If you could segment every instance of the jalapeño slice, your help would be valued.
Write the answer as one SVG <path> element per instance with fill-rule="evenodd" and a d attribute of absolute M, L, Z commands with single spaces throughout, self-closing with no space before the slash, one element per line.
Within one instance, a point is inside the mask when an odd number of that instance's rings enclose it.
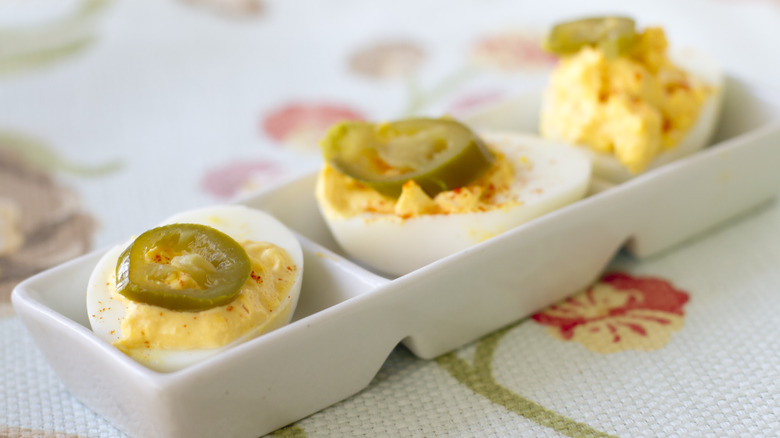
<path fill-rule="evenodd" d="M 563 55 L 575 53 L 585 46 L 592 46 L 600 48 L 605 54 L 605 56 L 613 58 L 628 53 L 631 49 L 636 39 L 635 23 L 633 19 L 625 17 L 593 17 L 560 23 L 554 26 L 547 36 L 543 44 L 544 49 L 554 54 Z"/>
<path fill-rule="evenodd" d="M 413 179 L 431 198 L 440 192 L 464 186 L 471 182 L 492 166 L 494 158 L 483 141 L 466 126 L 452 119 L 415 118 L 393 122 L 376 124 L 356 121 L 343 122 L 331 128 L 321 143 L 324 157 L 333 167 L 384 195 L 394 198 L 399 197 L 404 183 Z"/>
<path fill-rule="evenodd" d="M 227 304 L 234 299 L 251 273 L 251 263 L 245 249 L 227 234 L 208 226 L 199 224 L 171 224 L 148 230 L 135 239 L 119 257 L 116 269 L 117 291 L 129 299 L 174 310 L 189 311 L 199 311 Z"/>

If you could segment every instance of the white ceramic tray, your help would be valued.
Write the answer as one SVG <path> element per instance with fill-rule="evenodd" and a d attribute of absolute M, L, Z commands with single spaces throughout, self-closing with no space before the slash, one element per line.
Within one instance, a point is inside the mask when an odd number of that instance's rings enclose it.
<path fill-rule="evenodd" d="M 738 80 L 727 80 L 724 110 L 714 145 L 698 153 L 591 196 L 397 279 L 383 278 L 349 261 L 338 249 L 318 213 L 313 193 L 314 174 L 246 199 L 243 203 L 271 212 L 299 234 L 305 253 L 304 281 L 300 301 L 292 323 L 187 369 L 167 374 L 151 371 L 96 337 L 89 328 L 84 293 L 89 276 L 102 251 L 89 254 L 24 281 L 12 294 L 17 312 L 58 375 L 75 397 L 130 435 L 142 437 L 257 436 L 275 430 L 352 395 L 367 386 L 388 355 L 401 342 L 420 358 L 433 358 L 524 317 L 595 282 L 616 252 L 623 247 L 640 257 L 657 253 L 772 198 L 780 189 L 780 101 Z M 534 131 L 538 101 L 520 99 L 502 105 L 469 120 L 477 127 Z"/>

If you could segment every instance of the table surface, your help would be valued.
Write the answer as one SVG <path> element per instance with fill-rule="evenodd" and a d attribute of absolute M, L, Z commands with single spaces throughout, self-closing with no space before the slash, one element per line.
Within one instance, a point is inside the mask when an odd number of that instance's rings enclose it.
<path fill-rule="evenodd" d="M 231 200 L 320 166 L 316 140 L 328 125 L 343 118 L 381 120 L 413 115 L 466 114 L 470 108 L 513 96 L 543 81 L 555 61 L 538 49 L 540 38 L 552 22 L 573 17 L 617 13 L 637 17 L 640 26 L 663 25 L 673 46 L 696 47 L 717 57 L 728 73 L 780 91 L 780 4 L 777 0 L 613 1 L 359 1 L 161 0 L 155 1 L 59 0 L 17 1 L 0 3 L 0 436 L 123 436 L 112 425 L 80 404 L 56 377 L 10 307 L 10 290 L 23 278 L 87 252 L 114 244 L 178 211 Z M 571 320 L 561 321 L 551 308 L 435 360 L 419 360 L 402 346 L 394 350 L 368 389 L 275 433 L 290 436 L 761 436 L 780 436 L 780 207 L 772 202 L 655 258 L 643 261 L 619 254 L 609 269 L 623 274 L 607 276 L 565 304 L 577 308 Z M 610 325 L 627 323 L 593 316 L 626 305 L 621 289 L 627 286 L 656 307 L 645 308 L 654 318 L 635 317 L 630 328 L 608 336 Z"/>

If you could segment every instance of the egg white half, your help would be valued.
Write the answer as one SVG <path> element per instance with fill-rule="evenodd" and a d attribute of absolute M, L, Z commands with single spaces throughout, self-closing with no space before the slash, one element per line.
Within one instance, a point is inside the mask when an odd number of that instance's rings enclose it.
<path fill-rule="evenodd" d="M 303 254 L 300 244 L 294 234 L 278 220 L 264 212 L 239 205 L 222 205 L 184 212 L 167 219 L 161 225 L 177 223 L 191 223 L 208 225 L 221 231 L 240 242 L 246 240 L 272 243 L 284 249 L 297 266 L 296 278 L 286 300 L 280 304 L 278 311 L 261 325 L 229 344 L 218 348 L 208 349 L 182 350 L 149 349 L 138 361 L 155 370 L 163 372 L 175 371 L 203 360 L 233 346 L 289 323 L 299 298 L 302 280 L 303 266 Z M 132 240 L 108 251 L 100 260 L 93 271 L 89 281 L 87 292 L 87 309 L 92 330 L 100 338 L 110 343 L 121 338 L 121 323 L 126 311 L 121 301 L 112 297 L 112 292 L 115 288 L 116 278 L 115 272 L 118 257 Z"/>
<path fill-rule="evenodd" d="M 350 257 L 380 273 L 395 276 L 403 275 L 444 257 L 470 247 L 583 197 L 587 189 L 591 173 L 591 162 L 580 148 L 544 140 L 534 136 L 512 133 L 486 133 L 480 136 L 492 147 L 502 152 L 511 162 L 518 163 L 523 156 L 530 165 L 517 170 L 511 188 L 511 195 L 522 203 L 491 211 L 455 214 L 425 215 L 403 218 L 388 214 L 366 213 L 347 218 L 342 217 L 326 201 L 320 183 L 317 188 L 317 197 L 320 210 L 335 239 Z"/>
<path fill-rule="evenodd" d="M 684 137 L 674 148 L 662 152 L 655 157 L 646 168 L 645 172 L 697 152 L 708 145 L 714 133 L 721 110 L 724 91 L 723 90 L 725 81 L 722 69 L 713 59 L 703 53 L 692 50 L 681 50 L 670 53 L 670 57 L 675 64 L 698 80 L 712 88 L 712 93 L 703 104 L 697 120 Z M 586 146 L 582 146 L 593 162 L 593 178 L 604 182 L 608 185 L 622 183 L 638 175 L 632 173 L 619 161 L 613 155 L 596 151 Z M 547 92 L 543 94 L 541 112 L 546 113 L 552 111 L 550 99 Z M 553 133 L 549 133 L 551 139 L 564 140 Z"/>

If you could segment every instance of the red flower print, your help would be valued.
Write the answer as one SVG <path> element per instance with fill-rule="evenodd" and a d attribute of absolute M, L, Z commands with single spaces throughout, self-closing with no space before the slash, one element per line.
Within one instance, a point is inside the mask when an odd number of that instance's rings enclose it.
<path fill-rule="evenodd" d="M 603 353 L 611 353 L 630 349 L 641 350 L 656 350 L 667 344 L 672 333 L 682 327 L 684 314 L 683 307 L 689 298 L 688 294 L 675 288 L 665 280 L 646 277 L 637 278 L 621 273 L 613 273 L 605 276 L 598 283 L 586 290 L 546 309 L 532 317 L 537 322 L 548 327 L 550 333 L 562 340 L 580 342 L 590 350 Z"/>
<path fill-rule="evenodd" d="M 556 58 L 544 51 L 541 47 L 541 37 L 518 32 L 505 32 L 500 34 L 489 35 L 478 40 L 472 48 L 471 56 L 475 64 L 499 70 L 505 72 L 512 72 L 525 69 L 535 69 L 547 67 L 555 63 Z"/>
<path fill-rule="evenodd" d="M 221 199 L 228 199 L 255 191 L 286 176 L 290 173 L 288 169 L 271 162 L 263 161 L 249 162 L 242 161 L 225 164 L 210 171 L 201 179 L 201 187 L 207 192 Z"/>
<path fill-rule="evenodd" d="M 325 103 L 319 104 L 293 103 L 280 108 L 269 115 L 262 121 L 262 129 L 271 138 L 285 145 L 311 151 L 318 149 L 318 142 L 330 126 L 345 120 L 363 120 L 364 118 L 359 112 L 344 106 Z"/>

